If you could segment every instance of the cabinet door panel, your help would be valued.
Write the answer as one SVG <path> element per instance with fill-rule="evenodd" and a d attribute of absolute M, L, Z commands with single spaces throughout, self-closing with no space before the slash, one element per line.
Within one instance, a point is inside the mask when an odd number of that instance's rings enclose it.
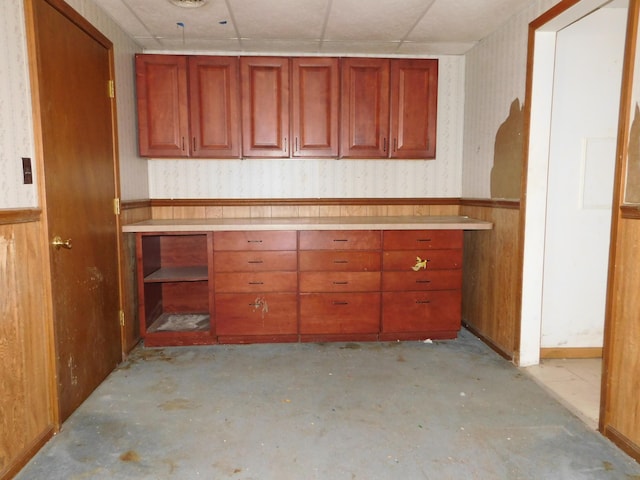
<path fill-rule="evenodd" d="M 386 158 L 388 154 L 389 108 L 389 60 L 373 58 L 343 58 L 342 63 L 342 72 L 341 135 L 340 156 L 345 157 L 376 158 Z"/>
<path fill-rule="evenodd" d="M 297 295 L 293 293 L 283 294 L 279 293 L 261 294 L 246 293 L 248 294 L 215 294 L 216 316 L 216 334 L 220 336 L 231 335 L 266 335 L 297 334 Z"/>
<path fill-rule="evenodd" d="M 138 119 L 139 149 L 140 155 L 146 157 L 185 157 L 189 155 L 189 147 L 187 77 L 187 61 L 185 56 L 167 55 L 146 55 L 136 55 L 136 76 Z"/>
<path fill-rule="evenodd" d="M 380 287 L 380 272 L 300 272 L 300 284 L 299 288 L 301 292 L 366 292 L 379 291 Z"/>
<path fill-rule="evenodd" d="M 393 251 L 383 252 L 383 270 L 413 271 L 414 267 L 420 271 L 440 270 L 441 269 L 462 269 L 462 250 L 406 250 L 404 251 Z M 418 265 L 419 262 L 418 257 L 422 261 L 427 261 L 426 268 Z"/>
<path fill-rule="evenodd" d="M 395 158 L 435 158 L 436 136 L 437 80 L 438 60 L 392 60 L 391 65 L 391 143 L 390 157 Z"/>
<path fill-rule="evenodd" d="M 243 252 L 219 251 L 214 254 L 214 270 L 217 272 L 246 272 L 269 271 L 297 271 L 297 253 L 294 251 L 265 251 Z"/>
<path fill-rule="evenodd" d="M 405 249 L 409 250 L 418 249 L 459 249 L 463 247 L 463 232 L 459 230 L 389 230 L 383 232 L 383 248 L 386 250 L 401 250 Z"/>
<path fill-rule="evenodd" d="M 240 153 L 239 111 L 239 92 L 238 59 L 234 57 L 194 56 L 189 58 L 189 81 L 191 136 L 190 140 L 191 156 L 196 157 L 221 158 L 238 157 Z"/>
<path fill-rule="evenodd" d="M 292 117 L 293 157 L 338 157 L 338 119 L 339 97 L 339 58 L 304 57 L 292 59 Z"/>
<path fill-rule="evenodd" d="M 379 251 L 347 251 L 343 250 L 323 251 L 308 250 L 299 252 L 299 267 L 300 271 L 379 271 L 381 268 L 381 256 Z"/>
<path fill-rule="evenodd" d="M 456 331 L 460 329 L 461 309 L 461 294 L 459 290 L 453 291 L 405 292 L 383 292 L 382 297 L 382 332 L 418 332 L 441 331 Z"/>
<path fill-rule="evenodd" d="M 240 57 L 241 72 L 243 157 L 289 157 L 289 59 L 284 57 Z"/>
<path fill-rule="evenodd" d="M 325 294 L 300 294 L 300 334 L 334 334 L 357 333 L 378 333 L 380 326 L 380 293 Z"/>
<path fill-rule="evenodd" d="M 252 272 L 250 273 L 217 273 L 214 275 L 215 287 L 215 291 L 220 293 L 241 292 L 295 292 L 297 289 L 297 272 Z"/>

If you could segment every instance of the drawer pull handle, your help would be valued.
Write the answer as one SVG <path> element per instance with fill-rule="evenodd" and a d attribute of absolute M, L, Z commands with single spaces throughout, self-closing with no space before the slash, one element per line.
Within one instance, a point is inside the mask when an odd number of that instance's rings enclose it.
<path fill-rule="evenodd" d="M 418 271 L 421 269 L 427 269 L 427 265 L 428 259 L 424 259 L 424 260 L 419 257 L 416 257 L 416 261 L 415 265 L 411 267 L 414 271 Z"/>
<path fill-rule="evenodd" d="M 343 301 L 333 301 L 333 305 L 347 305 L 350 303 Z"/>
<path fill-rule="evenodd" d="M 248 263 L 251 264 L 261 264 L 264 262 L 261 260 L 249 260 Z"/>
<path fill-rule="evenodd" d="M 262 240 L 247 240 L 248 243 L 262 243 Z"/>
<path fill-rule="evenodd" d="M 268 305 L 266 299 L 263 297 L 257 297 L 254 301 L 253 303 L 249 303 L 249 306 L 252 307 L 254 312 L 261 310 L 261 315 L 264 320 L 264 318 L 266 313 L 268 313 Z"/>
<path fill-rule="evenodd" d="M 432 282 L 429 280 L 416 280 L 416 283 L 421 284 L 427 284 Z"/>
<path fill-rule="evenodd" d="M 428 238 L 424 239 L 421 238 L 417 239 L 417 242 L 430 242 L 432 241 L 431 238 Z"/>
<path fill-rule="evenodd" d="M 415 304 L 428 304 L 431 302 L 428 300 L 416 300 Z"/>
<path fill-rule="evenodd" d="M 333 284 L 336 285 L 348 285 L 348 281 L 333 281 Z"/>
<path fill-rule="evenodd" d="M 334 260 L 333 263 L 336 264 L 347 264 L 348 262 L 348 260 Z"/>
<path fill-rule="evenodd" d="M 348 242 L 348 239 L 333 239 L 333 242 Z"/>
<path fill-rule="evenodd" d="M 263 285 L 263 282 L 259 281 L 250 281 L 249 283 L 248 281 L 249 285 Z"/>

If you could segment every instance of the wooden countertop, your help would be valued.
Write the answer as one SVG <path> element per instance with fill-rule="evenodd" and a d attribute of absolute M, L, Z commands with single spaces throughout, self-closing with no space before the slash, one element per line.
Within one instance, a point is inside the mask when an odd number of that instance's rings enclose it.
<path fill-rule="evenodd" d="M 226 218 L 204 219 L 162 219 L 148 220 L 123 226 L 123 232 L 191 232 L 214 231 L 269 230 L 416 230 L 420 229 L 435 230 L 490 230 L 494 226 L 491 222 L 475 219 L 465 216 L 365 216 L 361 217 L 297 217 L 275 218 Z"/>

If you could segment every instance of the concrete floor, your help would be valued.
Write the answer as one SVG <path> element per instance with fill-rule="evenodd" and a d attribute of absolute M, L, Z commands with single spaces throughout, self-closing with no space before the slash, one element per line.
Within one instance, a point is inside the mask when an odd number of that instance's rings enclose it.
<path fill-rule="evenodd" d="M 442 342 L 295 344 L 135 349 L 129 360 L 116 370 L 66 422 L 61 432 L 44 447 L 16 478 L 20 480 L 91 479 L 333 479 L 438 479 L 640 479 L 640 465 L 578 419 L 529 377 L 464 330 L 458 340 Z"/>

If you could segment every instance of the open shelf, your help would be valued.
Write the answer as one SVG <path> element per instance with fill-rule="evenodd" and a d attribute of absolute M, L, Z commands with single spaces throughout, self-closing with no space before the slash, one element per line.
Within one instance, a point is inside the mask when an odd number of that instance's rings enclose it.
<path fill-rule="evenodd" d="M 210 329 L 210 314 L 198 312 L 193 313 L 179 312 L 180 313 L 165 312 L 159 316 L 146 331 L 151 333 L 172 332 L 208 332 Z"/>
<path fill-rule="evenodd" d="M 145 283 L 166 282 L 182 282 L 205 281 L 208 279 L 208 269 L 206 265 L 204 266 L 170 267 L 163 267 L 145 276 L 144 281 Z"/>

